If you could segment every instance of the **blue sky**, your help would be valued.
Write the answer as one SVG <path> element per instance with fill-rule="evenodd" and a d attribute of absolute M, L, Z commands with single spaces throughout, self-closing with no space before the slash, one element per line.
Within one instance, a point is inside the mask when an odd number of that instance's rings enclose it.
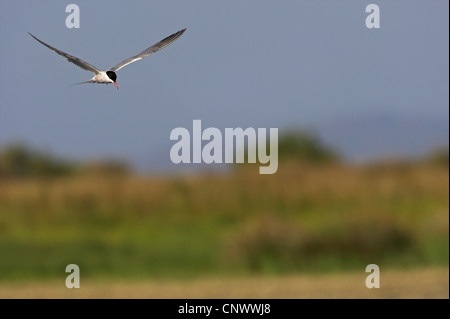
<path fill-rule="evenodd" d="M 358 136 L 361 128 L 353 124 L 369 122 L 373 118 L 382 123 L 360 136 L 381 135 L 375 154 L 364 147 L 375 149 L 363 140 L 345 143 L 345 133 L 340 139 L 341 147 L 356 156 L 363 154 L 374 155 L 414 148 L 428 128 L 441 127 L 439 132 L 421 142 L 425 144 L 446 142 L 442 135 L 448 135 L 449 2 L 445 1 L 276 1 L 251 0 L 241 1 L 0 1 L 0 146 L 17 141 L 73 159 L 92 159 L 106 157 L 122 158 L 146 169 L 171 168 L 169 150 L 173 142 L 169 138 L 171 130 L 179 126 L 192 129 L 192 120 L 201 119 L 204 127 L 275 127 L 281 130 L 290 127 L 303 127 L 326 131 L 330 126 L 335 128 L 324 135 L 331 142 L 343 130 L 352 136 Z M 170 46 L 143 60 L 132 64 L 117 72 L 119 92 L 111 85 L 69 86 L 73 83 L 90 79 L 92 74 L 69 63 L 31 38 L 29 32 L 55 47 L 78 57 L 101 69 L 106 69 L 182 28 L 187 28 L 186 33 Z M 411 134 L 417 132 L 418 136 L 404 137 L 391 146 L 383 135 L 384 118 L 395 128 L 411 122 Z M 365 6 L 371 3 L 379 4 L 381 14 L 381 28 L 368 30 L 365 25 Z M 80 29 L 67 29 L 65 6 L 70 3 L 80 5 Z"/>

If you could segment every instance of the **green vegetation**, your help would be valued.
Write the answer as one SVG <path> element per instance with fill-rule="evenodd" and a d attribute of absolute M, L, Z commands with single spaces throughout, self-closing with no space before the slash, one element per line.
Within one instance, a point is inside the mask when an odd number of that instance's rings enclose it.
<path fill-rule="evenodd" d="M 49 176 L 61 176 L 71 174 L 75 169 L 74 164 L 56 158 L 35 150 L 27 148 L 26 146 L 19 144 L 12 145 L 9 145 L 4 148 L 0 154 L 0 176 L 4 178 L 7 177 L 26 177 Z"/>
<path fill-rule="evenodd" d="M 426 162 L 427 162 L 433 165 L 440 166 L 449 166 L 449 149 L 447 148 L 443 148 L 433 151 L 428 157 L 427 155 Z"/>
<path fill-rule="evenodd" d="M 312 163 L 325 163 L 336 162 L 340 159 L 338 153 L 322 142 L 318 136 L 311 132 L 296 130 L 290 130 L 280 135 L 278 146 L 279 158 L 282 161 L 291 159 L 304 161 Z"/>
<path fill-rule="evenodd" d="M 68 176 L 76 174 L 123 175 L 128 173 L 128 167 L 123 161 L 112 160 L 83 164 L 68 160 L 59 158 L 41 151 L 30 148 L 22 144 L 12 144 L 3 148 L 0 153 L 0 177 L 5 178 L 31 178 L 54 177 Z"/>
<path fill-rule="evenodd" d="M 404 165 L 379 165 L 351 167 L 336 163 L 320 165 L 289 161 L 283 164 L 277 173 L 271 176 L 259 175 L 251 168 L 243 166 L 228 174 L 157 178 L 120 175 L 77 175 L 54 179 L 2 179 L 0 190 L 0 281 L 63 277 L 65 266 L 71 263 L 79 264 L 84 278 L 161 278 L 177 278 L 226 274 L 320 272 L 362 269 L 368 264 L 376 263 L 385 268 L 398 268 L 422 266 L 447 266 L 449 259 L 449 200 L 448 167 L 424 164 Z"/>
<path fill-rule="evenodd" d="M 340 157 L 337 151 L 334 150 L 323 142 L 317 135 L 312 132 L 295 129 L 290 130 L 281 133 L 278 140 L 278 158 L 279 162 L 293 161 L 314 164 L 336 163 L 340 161 Z M 241 151 L 244 153 L 244 162 L 248 163 L 248 145 L 246 144 Z M 269 137 L 267 137 L 266 152 L 270 154 L 270 146 Z M 258 145 L 256 145 L 256 150 L 258 153 Z M 257 161 L 257 165 L 262 164 Z M 253 165 L 251 164 L 244 164 L 247 165 Z M 238 166 L 242 166 L 239 163 Z"/>

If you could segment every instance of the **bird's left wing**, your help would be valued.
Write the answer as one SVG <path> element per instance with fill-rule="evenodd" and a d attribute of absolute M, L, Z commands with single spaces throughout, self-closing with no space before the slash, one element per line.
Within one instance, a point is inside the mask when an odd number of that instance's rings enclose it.
<path fill-rule="evenodd" d="M 99 74 L 101 71 L 95 67 L 84 61 L 78 58 L 59 50 L 51 46 L 40 40 L 30 33 L 29 33 L 32 37 L 40 43 L 67 59 L 69 62 L 73 63 L 81 68 L 92 72 L 95 74 Z"/>
<path fill-rule="evenodd" d="M 184 33 L 186 29 L 183 29 L 169 36 L 157 43 L 146 49 L 137 55 L 122 61 L 113 67 L 108 70 L 115 71 L 117 71 L 127 65 L 144 58 L 151 54 L 156 52 L 164 48 L 173 42 L 177 39 Z"/>

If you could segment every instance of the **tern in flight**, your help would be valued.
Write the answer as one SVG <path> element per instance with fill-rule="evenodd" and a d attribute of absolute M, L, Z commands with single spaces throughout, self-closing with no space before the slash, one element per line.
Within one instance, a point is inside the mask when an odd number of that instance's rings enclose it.
<path fill-rule="evenodd" d="M 73 63 L 81 68 L 94 73 L 94 77 L 90 80 L 82 82 L 75 84 L 94 83 L 102 83 L 106 84 L 113 83 L 118 88 L 116 81 L 117 77 L 116 72 L 127 65 L 144 58 L 151 54 L 156 52 L 164 48 L 173 42 L 177 39 L 184 33 L 186 29 L 183 29 L 165 38 L 159 42 L 151 46 L 140 53 L 134 56 L 124 60 L 106 71 L 100 70 L 88 63 L 80 59 L 69 54 L 59 50 L 40 40 L 30 33 L 29 34 L 36 40 L 45 46 L 54 51 L 65 58 L 70 62 Z"/>

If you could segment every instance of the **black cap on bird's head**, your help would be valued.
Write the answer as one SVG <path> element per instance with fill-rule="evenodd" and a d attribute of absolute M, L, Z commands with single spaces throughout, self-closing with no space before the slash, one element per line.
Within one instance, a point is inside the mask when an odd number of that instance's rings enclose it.
<path fill-rule="evenodd" d="M 107 76 L 112 80 L 118 90 L 118 87 L 116 83 L 116 81 L 117 77 L 115 72 L 111 71 L 106 71 Z"/>

